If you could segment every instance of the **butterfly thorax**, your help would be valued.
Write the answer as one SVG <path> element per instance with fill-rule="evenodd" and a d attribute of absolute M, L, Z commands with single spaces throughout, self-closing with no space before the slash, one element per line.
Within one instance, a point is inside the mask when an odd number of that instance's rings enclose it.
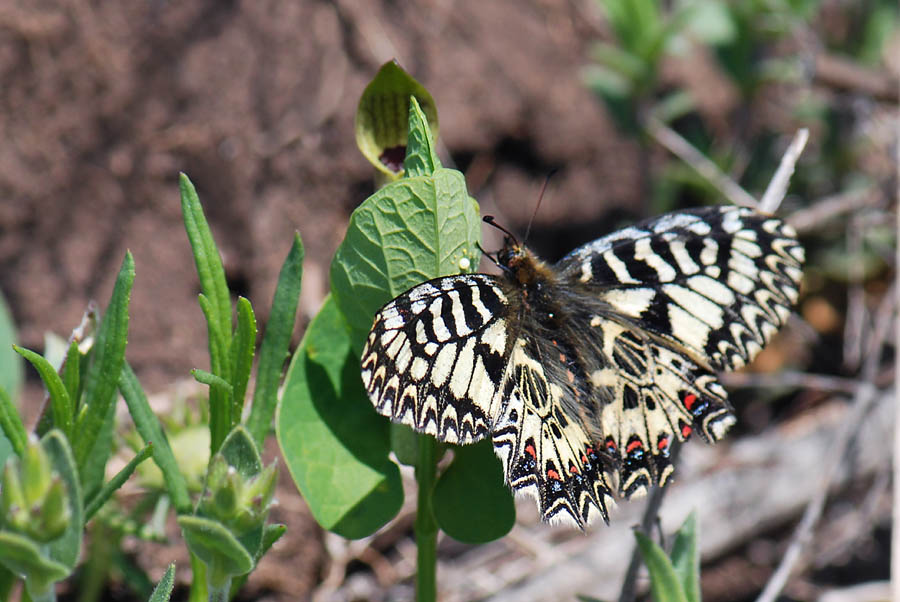
<path fill-rule="evenodd" d="M 552 328 L 558 327 L 562 318 L 558 292 L 557 277 L 549 266 L 538 258 L 528 249 L 511 238 L 506 237 L 503 248 L 498 252 L 498 262 L 503 269 L 508 280 L 521 291 L 524 304 L 544 326 Z"/>

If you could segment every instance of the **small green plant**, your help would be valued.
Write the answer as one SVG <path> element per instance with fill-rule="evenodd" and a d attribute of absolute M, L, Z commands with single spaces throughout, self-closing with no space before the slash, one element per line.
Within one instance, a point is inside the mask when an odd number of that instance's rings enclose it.
<path fill-rule="evenodd" d="M 180 185 L 184 220 L 201 284 L 200 304 L 209 330 L 210 371 L 192 370 L 196 380 L 209 386 L 208 411 L 209 455 L 203 491 L 196 503 L 191 499 L 186 480 L 167 437 L 125 356 L 129 318 L 128 304 L 135 271 L 131 253 L 126 254 L 103 319 L 99 320 L 92 309 L 69 343 L 63 366 L 58 369 L 40 354 L 18 347 L 13 348 L 36 368 L 48 391 L 49 404 L 33 435 L 28 433 L 7 389 L 15 391 L 21 379 L 13 369 L 0 372 L 0 461 L 5 462 L 0 486 L 0 599 L 6 599 L 16 578 L 22 579 L 31 600 L 55 600 L 55 583 L 69 577 L 77 565 L 84 530 L 96 529 L 81 599 L 97 599 L 110 555 L 121 566 L 124 555 L 112 549 L 125 534 L 158 538 L 160 533 L 140 528 L 142 513 L 153 512 L 155 525 L 162 523 L 169 508 L 174 507 L 191 555 L 193 573 L 190 600 L 225 600 L 284 531 L 284 526 L 266 524 L 277 475 L 275 465 L 263 466 L 258 451 L 269 431 L 276 405 L 282 365 L 287 355 L 299 296 L 303 248 L 298 234 L 281 271 L 260 355 L 252 406 L 244 423 L 242 415 L 256 349 L 257 327 L 251 303 L 241 297 L 233 308 L 221 260 L 192 183 L 182 174 Z M 139 450 L 122 470 L 106 482 L 105 469 L 115 445 L 115 404 L 119 393 L 124 399 L 141 441 Z M 148 493 L 148 501 L 127 512 L 109 501 L 142 462 L 152 457 L 162 475 L 162 490 Z M 5 311 L 0 316 L 0 332 L 12 333 Z M 139 586 L 150 582 L 143 576 L 135 579 Z"/>

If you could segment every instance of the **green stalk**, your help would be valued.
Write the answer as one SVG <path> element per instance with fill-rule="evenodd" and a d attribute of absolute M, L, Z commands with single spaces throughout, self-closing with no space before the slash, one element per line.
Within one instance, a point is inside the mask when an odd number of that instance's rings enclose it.
<path fill-rule="evenodd" d="M 432 506 L 432 495 L 436 480 L 438 455 L 434 438 L 427 435 L 419 435 L 418 440 L 418 457 L 415 473 L 418 486 L 417 514 L 414 529 L 417 548 L 417 565 L 416 588 L 418 602 L 434 602 L 436 598 L 436 555 L 438 526 L 434 517 Z"/>

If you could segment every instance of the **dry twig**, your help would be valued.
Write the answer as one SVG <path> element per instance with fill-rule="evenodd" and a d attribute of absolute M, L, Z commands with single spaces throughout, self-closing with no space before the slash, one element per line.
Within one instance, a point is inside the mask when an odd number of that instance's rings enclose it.
<path fill-rule="evenodd" d="M 788 186 L 797 161 L 809 137 L 809 129 L 801 128 L 797 132 L 782 159 L 776 172 L 759 202 L 759 209 L 766 213 L 774 213 L 779 207 L 787 192 Z"/>
<path fill-rule="evenodd" d="M 716 165 L 679 134 L 654 117 L 650 116 L 646 120 L 645 126 L 648 133 L 661 145 L 680 158 L 706 179 L 734 204 L 754 208 L 758 205 L 756 199 L 746 191 Z"/>
<path fill-rule="evenodd" d="M 877 188 L 869 187 L 840 193 L 826 197 L 814 202 L 807 208 L 797 211 L 787 218 L 788 223 L 792 225 L 800 234 L 805 233 L 813 230 L 825 222 L 855 210 L 876 205 L 881 197 Z"/>

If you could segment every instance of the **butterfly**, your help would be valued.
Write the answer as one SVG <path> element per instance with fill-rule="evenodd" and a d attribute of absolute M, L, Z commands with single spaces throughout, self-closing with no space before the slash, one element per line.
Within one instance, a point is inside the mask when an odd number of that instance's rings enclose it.
<path fill-rule="evenodd" d="M 361 376 L 369 397 L 379 413 L 447 443 L 465 445 L 490 436 L 510 488 L 536 497 L 543 520 L 584 526 L 600 516 L 608 523 L 608 510 L 617 495 L 627 498 L 645 492 L 653 484 L 664 485 L 674 472 L 669 453 L 675 440 L 686 441 L 694 431 L 710 443 L 720 440 L 736 420 L 716 373 L 741 368 L 755 357 L 788 318 L 798 297 L 804 252 L 793 229 L 782 220 L 744 207 L 703 207 L 672 213 L 614 232 L 578 248 L 553 265 L 543 262 L 508 233 L 495 259 L 503 274 L 462 274 L 434 279 L 412 288 L 386 304 L 376 315 L 361 357 Z"/>

